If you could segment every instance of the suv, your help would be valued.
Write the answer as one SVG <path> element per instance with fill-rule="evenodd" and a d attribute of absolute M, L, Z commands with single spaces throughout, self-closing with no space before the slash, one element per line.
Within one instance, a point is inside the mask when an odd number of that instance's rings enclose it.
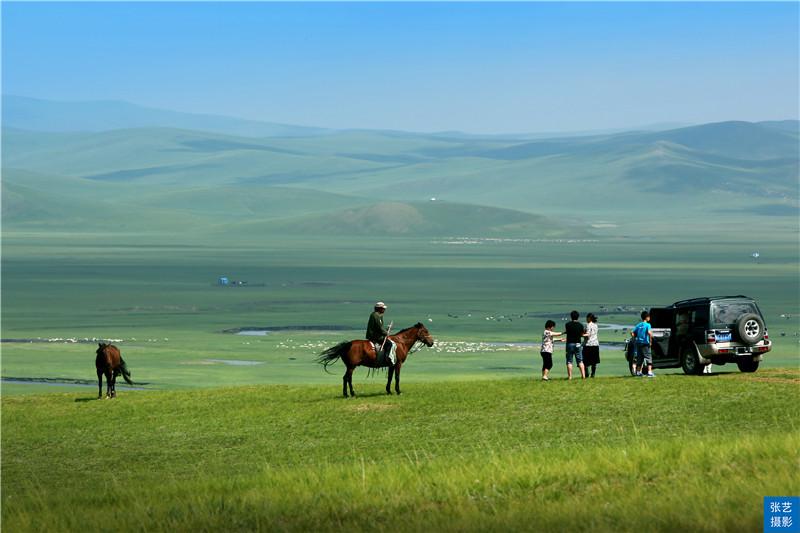
<path fill-rule="evenodd" d="M 668 307 L 650 309 L 653 338 L 652 355 L 654 368 L 674 368 L 681 367 L 686 374 L 701 374 L 708 364 L 722 365 L 734 361 L 741 372 L 756 372 L 764 353 L 770 351 L 771 347 L 763 316 L 754 300 L 745 296 L 732 296 L 696 298 L 677 302 Z M 626 357 L 630 365 L 633 361 L 633 342 L 626 342 Z"/>

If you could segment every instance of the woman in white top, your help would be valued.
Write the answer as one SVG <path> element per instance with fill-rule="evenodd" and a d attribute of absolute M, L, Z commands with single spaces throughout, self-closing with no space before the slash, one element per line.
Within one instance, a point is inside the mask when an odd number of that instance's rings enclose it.
<path fill-rule="evenodd" d="M 589 313 L 586 317 L 587 322 L 586 327 L 586 341 L 583 350 L 583 359 L 587 374 L 587 377 L 595 377 L 596 365 L 600 363 L 599 348 L 597 317 L 593 313 Z"/>

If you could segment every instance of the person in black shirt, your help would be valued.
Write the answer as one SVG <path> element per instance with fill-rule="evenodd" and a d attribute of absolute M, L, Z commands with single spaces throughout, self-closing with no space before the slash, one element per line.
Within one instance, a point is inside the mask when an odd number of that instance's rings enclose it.
<path fill-rule="evenodd" d="M 380 301 L 375 304 L 374 309 L 369 318 L 366 333 L 366 339 L 371 341 L 376 344 L 380 345 L 384 340 L 388 333 L 388 332 L 384 325 L 383 316 L 387 308 L 386 304 Z"/>
<path fill-rule="evenodd" d="M 582 379 L 585 379 L 585 367 L 583 362 L 581 341 L 583 337 L 587 335 L 584 325 L 577 320 L 581 316 L 577 311 L 573 310 L 570 314 L 571 321 L 567 323 L 565 327 L 566 343 L 566 359 L 568 379 L 572 380 L 573 362 L 574 357 L 579 367 Z"/>
<path fill-rule="evenodd" d="M 366 333 L 366 338 L 374 344 L 376 353 L 376 358 L 380 358 L 382 354 L 379 353 L 380 347 L 383 346 L 383 355 L 387 357 L 393 367 L 396 362 L 396 348 L 395 343 L 388 339 L 389 331 L 384 325 L 383 320 L 383 316 L 387 307 L 384 302 L 380 301 L 375 304 L 374 309 L 369 318 Z"/>

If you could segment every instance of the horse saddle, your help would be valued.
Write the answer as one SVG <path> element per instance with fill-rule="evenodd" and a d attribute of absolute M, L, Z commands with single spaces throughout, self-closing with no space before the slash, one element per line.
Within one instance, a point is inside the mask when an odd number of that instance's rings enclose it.
<path fill-rule="evenodd" d="M 376 358 L 379 366 L 393 366 L 396 362 L 396 345 L 391 340 L 387 339 L 384 343 L 372 343 L 376 354 Z M 381 344 L 383 344 L 383 349 L 381 349 Z"/>

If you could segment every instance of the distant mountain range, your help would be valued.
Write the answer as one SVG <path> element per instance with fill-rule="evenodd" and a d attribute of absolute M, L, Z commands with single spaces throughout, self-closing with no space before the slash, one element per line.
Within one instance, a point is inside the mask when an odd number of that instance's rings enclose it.
<path fill-rule="evenodd" d="M 658 224 L 709 217 L 709 222 L 750 217 L 756 221 L 766 216 L 797 216 L 800 122 L 726 122 L 663 130 L 535 139 L 535 135 L 488 136 L 357 130 L 339 131 L 154 110 L 117 102 L 68 104 L 4 95 L 3 100 L 3 230 L 18 228 L 83 231 L 112 226 L 121 231 L 197 231 L 226 238 L 274 233 L 287 234 L 559 237 L 591 235 L 593 221 L 631 221 L 663 212 Z"/>
<path fill-rule="evenodd" d="M 288 137 L 312 135 L 323 135 L 330 131 L 323 128 L 306 127 L 248 120 L 209 114 L 192 114 L 151 108 L 120 101 L 59 102 L 12 95 L 2 95 L 2 122 L 5 127 L 47 132 L 96 132 L 120 129 L 166 127 L 222 133 L 234 135 L 260 137 Z"/>
<path fill-rule="evenodd" d="M 96 132 L 123 129 L 164 127 L 218 133 L 236 136 L 263 137 L 291 137 L 328 135 L 343 130 L 282 124 L 209 114 L 188 113 L 152 108 L 121 101 L 93 101 L 71 102 L 46 100 L 13 95 L 2 95 L 2 121 L 3 127 L 46 132 Z M 631 130 L 618 128 L 599 131 L 551 132 L 539 132 L 484 135 L 454 131 L 433 133 L 427 135 L 455 139 L 493 138 L 498 139 L 536 139 L 620 133 Z M 658 123 L 634 128 L 638 131 L 659 131 L 688 126 L 680 123 Z M 405 132 L 382 130 L 382 133 L 409 134 Z M 359 131 L 351 128 L 346 131 Z"/>

